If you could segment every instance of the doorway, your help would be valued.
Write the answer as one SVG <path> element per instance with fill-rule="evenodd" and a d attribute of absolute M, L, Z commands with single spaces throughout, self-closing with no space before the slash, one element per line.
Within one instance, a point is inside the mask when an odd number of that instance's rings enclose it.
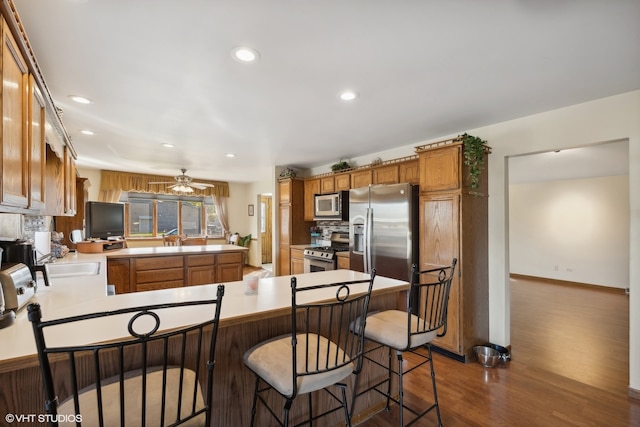
<path fill-rule="evenodd" d="M 510 285 L 511 341 L 513 358 L 533 367 L 542 369 L 598 387 L 608 382 L 599 377 L 623 376 L 622 384 L 628 383 L 628 298 L 623 293 L 629 285 L 629 228 L 628 139 L 567 149 L 508 157 L 508 236 Z M 592 322 L 613 318 L 621 319 L 602 333 L 602 339 L 593 341 L 599 331 Z M 610 299 L 617 302 L 608 306 L 620 312 L 621 303 L 627 313 L 603 312 L 603 301 Z M 625 352 L 613 365 L 611 360 L 602 360 L 602 355 L 613 352 Z M 612 346 L 604 352 L 594 351 L 601 345 Z M 620 337 L 615 347 L 611 341 L 614 336 Z M 587 308 L 593 299 L 598 303 L 591 309 Z M 588 313 L 584 321 L 580 320 L 585 309 Z"/>
<path fill-rule="evenodd" d="M 272 196 L 265 194 L 260 196 L 260 235 L 261 257 L 261 263 L 263 268 L 272 271 L 272 259 L 273 255 L 272 250 L 273 243 L 272 220 Z"/>

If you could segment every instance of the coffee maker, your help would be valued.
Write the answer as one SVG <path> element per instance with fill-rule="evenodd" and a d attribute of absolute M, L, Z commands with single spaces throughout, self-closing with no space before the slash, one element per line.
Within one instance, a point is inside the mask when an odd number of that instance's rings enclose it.
<path fill-rule="evenodd" d="M 8 263 L 21 263 L 27 266 L 31 272 L 33 280 L 37 280 L 37 271 L 41 272 L 44 280 L 45 286 L 49 286 L 48 276 L 46 271 L 45 264 L 38 263 L 34 245 L 26 241 L 18 240 L 13 241 L 0 241 L 0 247 L 3 249 L 2 254 L 2 261 Z"/>

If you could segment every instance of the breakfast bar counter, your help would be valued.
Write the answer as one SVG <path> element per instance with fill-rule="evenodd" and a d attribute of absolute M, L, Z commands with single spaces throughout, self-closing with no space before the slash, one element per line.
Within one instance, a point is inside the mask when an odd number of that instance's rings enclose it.
<path fill-rule="evenodd" d="M 216 364 L 214 375 L 213 425 L 248 425 L 255 376 L 243 365 L 243 353 L 256 344 L 278 335 L 290 332 L 291 276 L 259 278 L 258 294 L 246 295 L 243 281 L 225 282 L 225 295 L 223 299 L 216 351 Z M 211 284 L 107 296 L 104 268 L 97 275 L 89 276 L 53 278 L 50 287 L 40 286 L 35 298 L 41 305 L 44 319 L 48 319 L 126 307 L 176 301 L 184 301 L 215 298 L 216 284 Z M 33 336 L 25 309 L 17 314 L 15 324 L 0 331 L 0 414 L 43 414 L 43 393 Z M 379 276 L 375 278 L 370 311 L 402 305 L 408 283 Z M 335 270 L 295 276 L 300 286 L 368 278 L 367 274 L 346 270 Z M 78 331 L 78 336 L 86 336 L 87 343 L 121 337 L 112 325 L 100 325 L 91 331 Z M 191 310 L 189 314 L 163 318 L 162 328 L 170 328 L 199 321 L 211 314 Z M 355 412 L 366 416 L 372 407 L 379 407 L 380 397 L 365 395 L 358 399 Z M 76 255 L 76 262 L 107 262 L 105 254 Z M 293 405 L 292 420 L 301 417 L 306 405 Z M 342 420 L 339 412 L 327 419 L 328 425 L 336 425 Z M 47 338 L 56 343 L 63 343 L 67 336 L 54 336 Z M 363 385 L 369 383 L 368 373 L 363 371 L 359 383 Z M 313 299 L 322 300 L 330 296 L 316 294 Z M 265 412 L 260 417 L 269 415 Z"/>

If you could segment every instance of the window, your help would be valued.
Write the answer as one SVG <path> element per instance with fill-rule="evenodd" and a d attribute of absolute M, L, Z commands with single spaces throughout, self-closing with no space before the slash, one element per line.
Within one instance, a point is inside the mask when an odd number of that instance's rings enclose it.
<path fill-rule="evenodd" d="M 125 211 L 127 224 L 128 224 L 126 237 L 149 237 L 165 235 L 186 235 L 191 236 L 206 235 L 210 237 L 223 237 L 223 231 L 217 213 L 216 208 L 211 197 L 199 197 L 177 196 L 130 192 L 122 194 L 120 201 L 126 203 L 127 207 Z"/>

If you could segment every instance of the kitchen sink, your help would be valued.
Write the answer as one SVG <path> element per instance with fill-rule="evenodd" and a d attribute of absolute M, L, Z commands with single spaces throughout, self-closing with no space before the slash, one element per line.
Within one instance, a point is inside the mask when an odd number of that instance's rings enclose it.
<path fill-rule="evenodd" d="M 79 263 L 50 263 L 46 264 L 46 268 L 49 279 L 65 277 L 87 276 L 98 275 L 100 271 L 100 262 L 81 262 Z"/>

